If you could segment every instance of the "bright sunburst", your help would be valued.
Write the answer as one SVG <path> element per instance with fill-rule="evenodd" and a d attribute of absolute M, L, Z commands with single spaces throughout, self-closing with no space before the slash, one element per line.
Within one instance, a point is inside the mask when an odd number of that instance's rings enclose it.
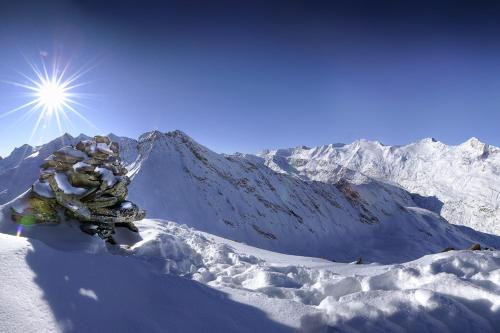
<path fill-rule="evenodd" d="M 64 87 L 60 85 L 54 80 L 50 81 L 44 82 L 40 85 L 36 94 L 38 97 L 39 103 L 50 112 L 53 112 L 61 109 L 64 104 L 68 102 L 67 100 L 66 91 Z"/>
<path fill-rule="evenodd" d="M 31 76 L 21 73 L 18 74 L 24 78 L 24 82 L 8 81 L 3 82 L 25 89 L 25 95 L 29 100 L 24 104 L 9 111 L 1 115 L 0 118 L 22 111 L 24 115 L 18 120 L 25 120 L 34 115 L 38 115 L 29 140 L 30 142 L 40 127 L 45 127 L 55 119 L 58 128 L 61 135 L 66 129 L 66 125 L 72 126 L 69 114 L 75 115 L 91 126 L 95 127 L 92 123 L 85 118 L 77 108 L 86 107 L 81 103 L 81 99 L 89 95 L 87 94 L 77 93 L 75 89 L 84 85 L 88 84 L 88 82 L 79 82 L 82 76 L 90 70 L 90 68 L 77 71 L 69 75 L 69 61 L 65 66 L 61 66 L 54 60 L 49 68 L 46 64 L 46 54 L 42 54 L 41 61 L 41 68 L 33 62 L 26 60 L 33 72 Z"/>

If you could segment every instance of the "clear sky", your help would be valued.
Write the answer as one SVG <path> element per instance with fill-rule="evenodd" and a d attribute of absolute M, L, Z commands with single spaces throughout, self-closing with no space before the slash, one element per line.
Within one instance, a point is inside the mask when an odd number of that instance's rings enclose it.
<path fill-rule="evenodd" d="M 78 92 L 94 94 L 80 101 L 88 107 L 77 109 L 97 127 L 91 127 L 73 115 L 69 115 L 72 125 L 63 122 L 64 131 L 74 134 L 112 133 L 133 137 L 153 129 L 165 131 L 180 129 L 201 143 L 218 152 L 254 152 L 267 148 L 347 142 L 362 138 L 377 140 L 387 144 L 404 144 L 426 137 L 432 137 L 449 144 L 457 144 L 472 136 L 500 146 L 500 7 L 496 2 L 474 1 L 268 1 L 42 1 L 29 2 L 17 0 L 11 4 L 0 3 L 0 80 L 25 80 L 16 71 L 31 73 L 25 57 L 36 62 L 42 53 L 48 61 L 56 55 L 64 61 L 72 60 L 70 72 L 89 65 L 94 68 L 80 79 L 90 84 L 77 88 Z M 36 121 L 36 114 L 26 120 L 20 112 L 0 119 L 0 155 L 5 156 L 15 147 L 27 142 Z M 26 102 L 22 88 L 0 82 L 0 114 Z M 31 143 L 41 143 L 60 135 L 53 122 L 37 132 Z"/>

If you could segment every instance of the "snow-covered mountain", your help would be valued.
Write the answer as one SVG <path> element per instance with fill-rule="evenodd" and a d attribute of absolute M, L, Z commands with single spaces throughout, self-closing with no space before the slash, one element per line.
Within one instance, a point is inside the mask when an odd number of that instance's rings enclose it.
<path fill-rule="evenodd" d="M 500 149 L 481 142 L 476 137 L 456 146 L 449 146 L 430 138 L 405 146 L 387 146 L 375 141 L 360 140 L 347 145 L 341 144 L 321 146 L 313 148 L 304 147 L 266 151 L 258 155 L 265 159 L 268 166 L 278 172 L 295 175 L 303 179 L 313 180 L 328 183 L 335 183 L 347 172 L 353 170 L 380 181 L 399 186 L 418 196 L 414 198 L 420 204 L 440 214 L 451 223 L 468 226 L 481 231 L 500 235 Z"/>
<path fill-rule="evenodd" d="M 113 137 L 122 147 L 121 155 L 128 165 L 132 182 L 129 193 L 130 199 L 146 209 L 149 217 L 173 220 L 210 233 L 263 248 L 293 254 L 319 256 L 338 261 L 351 261 L 360 256 L 369 261 L 390 262 L 407 261 L 449 246 L 464 248 L 475 242 L 494 247 L 500 247 L 500 238 L 483 234 L 470 229 L 449 224 L 438 214 L 442 204 L 438 198 L 410 192 L 384 179 L 378 180 L 352 168 L 348 168 L 336 163 L 334 157 L 323 162 L 316 162 L 314 153 L 308 160 L 291 157 L 314 150 L 305 148 L 267 152 L 261 155 L 224 155 L 215 153 L 199 144 L 180 131 L 165 133 L 154 131 L 143 135 L 137 140 Z M 0 162 L 1 177 L 9 182 L 0 182 L 4 193 L 4 202 L 24 192 L 36 178 L 39 164 L 49 153 L 62 144 L 63 140 L 59 139 L 43 146 L 28 149 L 29 155 L 16 164 L 7 164 L 11 156 Z M 312 165 L 326 165 L 326 171 L 306 168 L 308 162 Z M 73 143 L 79 139 L 65 136 L 64 143 Z M 377 149 L 367 149 L 365 154 L 377 156 Z M 334 151 L 346 146 L 329 146 Z"/>

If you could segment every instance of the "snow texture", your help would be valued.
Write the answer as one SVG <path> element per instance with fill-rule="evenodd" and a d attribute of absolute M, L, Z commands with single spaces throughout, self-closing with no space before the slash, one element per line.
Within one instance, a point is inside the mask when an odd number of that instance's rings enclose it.
<path fill-rule="evenodd" d="M 47 198 L 54 198 L 54 194 L 49 184 L 44 182 L 40 182 L 38 179 L 33 185 L 33 191 L 40 196 Z"/>
<path fill-rule="evenodd" d="M 66 174 L 58 172 L 56 172 L 54 177 L 56 181 L 58 186 L 65 194 L 80 195 L 81 195 L 87 192 L 88 190 L 84 188 L 75 187 L 70 184 Z"/>
<path fill-rule="evenodd" d="M 106 182 L 108 187 L 111 187 L 115 185 L 118 180 L 117 181 L 117 176 L 114 175 L 112 171 L 106 168 L 97 167 L 94 171 L 101 175 L 102 180 Z"/>
<path fill-rule="evenodd" d="M 75 171 L 79 170 L 78 169 L 91 167 L 91 165 L 84 162 L 78 162 L 73 165 L 73 170 Z"/>

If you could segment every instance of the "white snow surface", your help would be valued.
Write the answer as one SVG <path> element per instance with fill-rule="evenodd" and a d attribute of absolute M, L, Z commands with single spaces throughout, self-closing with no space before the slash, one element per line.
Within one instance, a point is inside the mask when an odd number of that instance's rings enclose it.
<path fill-rule="evenodd" d="M 74 171 L 78 171 L 79 169 L 84 168 L 91 167 L 91 165 L 87 163 L 83 162 L 78 162 L 73 165 L 73 169 Z"/>
<path fill-rule="evenodd" d="M 41 182 L 40 180 L 36 180 L 32 188 L 34 192 L 35 192 L 39 195 L 46 198 L 54 198 L 54 193 L 50 187 L 50 185 L 49 184 L 45 182 Z"/>
<path fill-rule="evenodd" d="M 111 150 L 109 145 L 105 143 L 97 143 L 96 148 L 98 150 L 105 153 L 109 154 L 113 154 L 113 151 Z"/>
<path fill-rule="evenodd" d="M 0 331 L 81 332 L 95 331 L 148 332 L 448 332 L 497 332 L 500 328 L 500 253 L 496 251 L 453 251 L 426 256 L 411 262 L 393 265 L 336 263 L 322 259 L 287 255 L 256 248 L 209 234 L 172 222 L 156 220 L 143 220 L 138 223 L 141 235 L 135 236 L 120 229 L 117 239 L 130 244 L 129 248 L 106 248 L 100 239 L 81 234 L 76 225 L 66 223 L 56 226 L 37 226 L 25 231 L 28 238 L 0 234 L 0 285 Z M 0 226 L 2 231 L 9 233 L 11 222 L 3 218 Z"/>
<path fill-rule="evenodd" d="M 87 192 L 88 190 L 84 188 L 75 187 L 71 185 L 68 179 L 66 174 L 60 172 L 56 172 L 54 177 L 56 181 L 58 186 L 65 194 L 80 195 L 81 195 Z"/>
<path fill-rule="evenodd" d="M 385 332 L 479 332 L 494 332 L 500 329 L 500 251 L 454 251 L 426 256 L 415 261 L 398 265 L 361 265 L 334 263 L 320 259 L 285 255 L 255 248 L 171 223 L 155 223 L 146 220 L 140 224 L 143 240 L 130 249 L 137 255 L 166 258 L 165 271 L 188 276 L 215 288 L 238 293 L 256 293 L 267 298 L 270 311 L 292 301 L 300 306 L 294 310 L 300 313 L 270 314 L 271 318 L 304 331 L 316 331 L 331 327 L 343 332 L 356 331 Z"/>
<path fill-rule="evenodd" d="M 111 187 L 115 185 L 118 180 L 117 181 L 117 176 L 114 175 L 112 171 L 106 168 L 98 167 L 96 169 L 95 167 L 95 172 L 99 173 L 103 181 L 105 181 L 108 187 Z"/>

